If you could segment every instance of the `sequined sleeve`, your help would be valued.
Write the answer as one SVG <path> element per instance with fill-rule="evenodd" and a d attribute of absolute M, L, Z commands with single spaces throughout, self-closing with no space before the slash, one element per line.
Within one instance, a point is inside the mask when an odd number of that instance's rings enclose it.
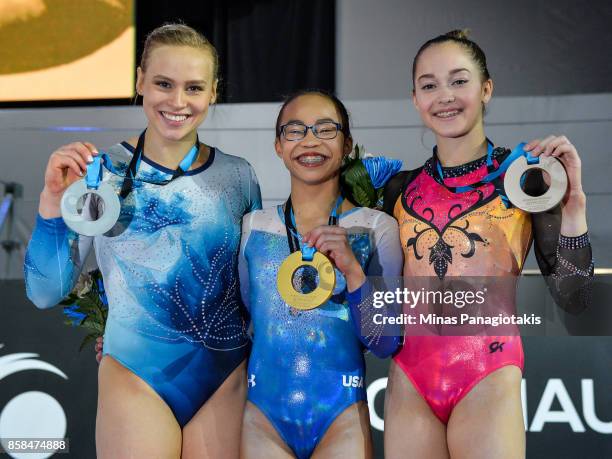
<path fill-rule="evenodd" d="M 579 313 L 589 305 L 594 274 L 594 265 L 591 246 L 588 237 L 588 233 L 577 237 L 567 237 L 560 234 L 561 218 L 560 213 L 533 214 L 535 249 L 536 259 L 554 300 L 564 310 L 571 313 Z"/>
<path fill-rule="evenodd" d="M 243 217 L 240 247 L 239 253 L 238 264 L 239 277 L 240 291 L 243 303 L 250 312 L 249 283 L 249 276 L 248 263 L 245 256 L 245 248 L 251 233 L 251 227 L 253 214 L 249 213 Z"/>
<path fill-rule="evenodd" d="M 247 199 L 247 212 L 251 212 L 262 208 L 262 201 L 260 187 L 254 170 L 252 166 L 247 163 L 248 167 L 248 176 L 246 180 L 246 184 L 245 195 Z"/>
<path fill-rule="evenodd" d="M 25 257 L 24 272 L 27 296 L 39 309 L 49 308 L 57 304 L 70 293 L 77 280 L 83 264 L 92 246 L 92 238 L 77 235 L 68 229 L 62 218 L 45 219 L 38 215 L 31 239 L 28 245 Z"/>
<path fill-rule="evenodd" d="M 385 324 L 386 317 L 397 316 L 401 308 L 399 304 L 386 304 L 382 307 L 375 307 L 375 296 L 400 286 L 403 263 L 403 254 L 400 243 L 398 224 L 394 219 L 382 213 L 378 213 L 377 221 L 373 228 L 374 244 L 374 252 L 366 271 L 367 280 L 363 285 L 353 292 L 348 292 L 347 297 L 354 327 L 363 345 L 377 357 L 384 358 L 392 354 L 399 346 L 401 331 L 400 326 Z"/>
<path fill-rule="evenodd" d="M 249 311 L 249 284 L 248 263 L 245 257 L 244 251 L 251 232 L 251 228 L 253 212 L 262 208 L 262 204 L 261 193 L 257 177 L 253 168 L 246 160 L 242 160 L 248 165 L 245 169 L 247 172 L 246 177 L 243 183 L 243 192 L 246 199 L 246 212 L 242 219 L 242 228 L 238 264 L 240 291 L 243 303 Z"/>
<path fill-rule="evenodd" d="M 589 305 L 594 274 L 594 263 L 592 257 L 592 250 L 587 233 L 577 237 L 567 237 L 560 234 L 561 222 L 561 210 L 559 206 L 549 211 L 532 215 L 534 234 L 534 251 L 539 266 L 554 300 L 564 310 L 571 313 L 579 313 Z M 529 193 L 536 195 L 541 194 L 543 182 L 540 177 L 528 177 L 526 188 Z"/>

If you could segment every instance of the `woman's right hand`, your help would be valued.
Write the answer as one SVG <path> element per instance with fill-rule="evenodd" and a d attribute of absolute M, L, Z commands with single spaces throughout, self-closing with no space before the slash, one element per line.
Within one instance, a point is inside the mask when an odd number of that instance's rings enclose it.
<path fill-rule="evenodd" d="M 75 142 L 61 147 L 52 153 L 49 159 L 45 173 L 45 186 L 41 194 L 39 208 L 39 212 L 43 218 L 52 218 L 60 216 L 60 204 L 61 198 L 64 192 L 71 184 L 80 179 L 85 175 L 88 164 L 93 161 L 93 156 L 98 155 L 98 150 L 93 144 L 86 142 Z"/>

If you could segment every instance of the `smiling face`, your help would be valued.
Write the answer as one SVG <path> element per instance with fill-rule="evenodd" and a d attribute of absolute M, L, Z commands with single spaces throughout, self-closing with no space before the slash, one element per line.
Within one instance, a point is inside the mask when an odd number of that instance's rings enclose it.
<path fill-rule="evenodd" d="M 483 116 L 483 104 L 490 100 L 493 88 L 492 80 L 482 81 L 480 70 L 471 57 L 462 45 L 450 42 L 433 45 L 424 50 L 417 60 L 414 85 L 413 102 L 425 125 L 429 128 L 438 136 L 450 138 L 464 137 L 476 127 L 482 128 Z"/>
<path fill-rule="evenodd" d="M 283 160 L 293 179 L 299 180 L 309 184 L 319 184 L 331 179 L 337 179 L 344 156 L 350 153 L 352 149 L 352 141 L 349 137 L 348 140 L 340 129 L 334 139 L 318 139 L 309 128 L 304 139 L 293 141 L 288 141 L 282 133 L 276 138 L 275 147 L 278 156 Z M 280 125 L 296 122 L 309 126 L 319 123 L 329 121 L 342 124 L 341 117 L 333 102 L 325 96 L 316 94 L 308 94 L 297 97 L 285 106 L 280 121 Z"/>
<path fill-rule="evenodd" d="M 183 140 L 194 132 L 207 116 L 209 105 L 215 102 L 217 85 L 213 72 L 213 58 L 208 50 L 185 46 L 173 46 L 163 45 L 152 50 L 147 60 L 146 72 L 138 67 L 137 90 L 143 97 L 143 108 L 149 121 L 148 128 L 164 139 L 172 141 Z"/>

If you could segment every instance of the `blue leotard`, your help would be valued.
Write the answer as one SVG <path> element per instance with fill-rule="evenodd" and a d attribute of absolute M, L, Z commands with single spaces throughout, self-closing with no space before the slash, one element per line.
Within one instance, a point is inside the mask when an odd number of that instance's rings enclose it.
<path fill-rule="evenodd" d="M 363 346 L 353 324 L 345 293 L 333 296 L 328 302 L 313 310 L 297 312 L 283 302 L 276 288 L 276 275 L 281 263 L 290 254 L 281 207 L 253 212 L 244 218 L 239 265 L 242 295 L 250 311 L 253 328 L 253 344 L 248 371 L 249 388 L 248 399 L 261 410 L 299 459 L 309 457 L 335 418 L 352 404 L 365 399 Z M 396 221 L 381 212 L 365 208 L 356 208 L 340 215 L 339 225 L 348 229 L 350 246 L 368 276 L 400 276 L 403 260 Z M 307 282 L 307 275 L 297 282 Z"/>
<path fill-rule="evenodd" d="M 244 214 L 261 207 L 260 191 L 254 172 L 246 161 L 211 148 L 209 159 L 206 163 L 164 186 L 154 185 L 170 178 L 171 171 L 143 157 L 132 192 L 124 201 L 119 222 L 110 232 L 93 238 L 78 235 L 68 229 L 61 218 L 45 220 L 39 216 L 26 255 L 25 272 L 28 297 L 40 308 L 48 308 L 56 304 L 72 290 L 93 243 L 98 265 L 103 275 L 109 306 L 109 314 L 104 339 L 104 353 L 111 356 L 150 385 L 171 408 L 181 426 L 185 425 L 228 376 L 247 356 L 249 349 L 242 302 L 239 295 L 237 265 L 241 220 Z M 127 143 L 111 147 L 109 154 L 118 172 L 124 172 L 134 149 Z M 104 178 L 118 190 L 124 179 L 105 171 Z M 88 206 L 95 214 L 96 204 Z"/>

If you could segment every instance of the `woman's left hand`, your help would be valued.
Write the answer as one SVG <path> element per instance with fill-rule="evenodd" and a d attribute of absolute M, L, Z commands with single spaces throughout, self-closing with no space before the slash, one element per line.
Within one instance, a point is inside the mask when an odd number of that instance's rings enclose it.
<path fill-rule="evenodd" d="M 553 136 L 551 135 L 542 140 L 538 139 L 529 142 L 524 148 L 525 151 L 531 152 L 532 156 L 551 156 L 556 158 L 561 161 L 565 168 L 568 179 L 568 189 L 561 203 L 562 209 L 561 234 L 568 236 L 578 236 L 583 234 L 587 231 L 586 212 L 586 196 L 582 188 L 581 173 L 581 160 L 575 147 L 565 136 Z M 548 184 L 549 180 L 544 179 Z"/>
<path fill-rule="evenodd" d="M 319 251 L 330 258 L 334 264 L 346 277 L 348 290 L 353 291 L 360 287 L 365 281 L 366 277 L 348 242 L 347 233 L 346 229 L 338 226 L 323 225 L 312 230 L 303 237 L 303 242 L 315 247 Z"/>
<path fill-rule="evenodd" d="M 535 139 L 528 143 L 524 148 L 525 151 L 530 152 L 532 156 L 551 156 L 556 158 L 561 161 L 564 166 L 567 173 L 568 181 L 568 190 L 562 202 L 564 206 L 572 205 L 578 201 L 583 204 L 585 199 L 582 187 L 581 174 L 581 160 L 575 147 L 565 136 L 557 136 L 551 135 L 543 139 Z"/>

